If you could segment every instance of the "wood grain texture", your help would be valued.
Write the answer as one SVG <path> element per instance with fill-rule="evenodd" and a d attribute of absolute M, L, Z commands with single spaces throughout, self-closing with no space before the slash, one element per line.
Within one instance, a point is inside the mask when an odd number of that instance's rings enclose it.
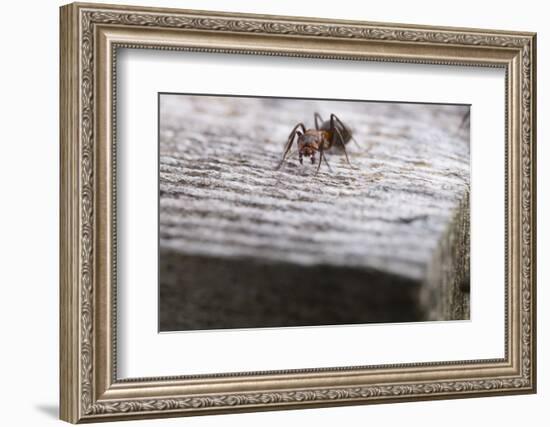
<path fill-rule="evenodd" d="M 463 121 L 469 107 L 432 105 L 193 96 L 165 94 L 160 96 L 160 307 L 161 330 L 404 321 L 435 319 L 468 318 L 468 287 L 462 283 L 469 272 L 469 225 L 463 218 L 468 217 L 469 165 L 469 132 Z M 358 144 L 347 144 L 352 167 L 347 164 L 341 151 L 333 150 L 328 155 L 331 171 L 323 164 L 319 175 L 314 175 L 316 165 L 300 164 L 294 154 L 280 171 L 274 171 L 291 128 L 300 121 L 313 128 L 313 112 L 318 112 L 326 119 L 334 112 L 353 130 Z M 459 239 L 454 224 L 460 224 Z M 452 270 L 451 279 L 442 277 Z M 464 255 L 452 258 L 457 251 Z"/>

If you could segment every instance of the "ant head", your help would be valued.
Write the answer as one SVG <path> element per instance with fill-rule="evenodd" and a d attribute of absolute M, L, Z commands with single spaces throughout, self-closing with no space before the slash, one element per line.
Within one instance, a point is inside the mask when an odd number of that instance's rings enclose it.
<path fill-rule="evenodd" d="M 311 144 L 307 143 L 303 143 L 305 144 L 299 144 L 298 150 L 299 152 L 300 157 L 304 156 L 306 157 L 310 157 L 314 155 L 316 151 L 316 147 Z"/>
<path fill-rule="evenodd" d="M 306 157 L 311 157 L 315 154 L 316 150 L 315 148 L 309 145 L 305 145 L 302 147 L 300 147 L 299 152 L 300 155 Z"/>
<path fill-rule="evenodd" d="M 312 134 L 308 133 L 303 134 L 299 133 L 297 142 L 298 144 L 298 150 L 301 156 L 309 157 L 313 156 L 318 149 L 319 142 L 317 135 Z"/>

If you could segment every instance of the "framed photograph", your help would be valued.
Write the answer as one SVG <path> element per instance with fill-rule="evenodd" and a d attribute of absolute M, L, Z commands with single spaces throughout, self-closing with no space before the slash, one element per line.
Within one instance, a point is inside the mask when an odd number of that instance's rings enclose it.
<path fill-rule="evenodd" d="M 60 354 L 61 418 L 72 423 L 267 410 L 529 393 L 536 392 L 535 246 L 536 224 L 535 122 L 536 36 L 531 33 L 89 4 L 70 4 L 61 8 L 60 132 L 61 138 L 61 213 Z"/>

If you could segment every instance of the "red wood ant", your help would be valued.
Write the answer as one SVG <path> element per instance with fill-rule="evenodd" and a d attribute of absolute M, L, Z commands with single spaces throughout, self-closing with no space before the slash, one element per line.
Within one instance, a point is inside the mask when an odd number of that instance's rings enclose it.
<path fill-rule="evenodd" d="M 310 157 L 311 163 L 315 164 L 315 153 L 319 151 L 319 160 L 316 173 L 319 171 L 323 159 L 330 170 L 330 166 L 324 153 L 332 148 L 336 144 L 343 149 L 347 163 L 351 166 L 345 146 L 353 138 L 351 130 L 334 114 L 330 114 L 330 120 L 324 122 L 318 113 L 314 113 L 315 129 L 307 129 L 303 123 L 298 123 L 293 129 L 288 138 L 281 161 L 276 168 L 276 170 L 280 169 L 287 157 L 295 140 L 297 139 L 298 151 L 300 164 L 303 164 L 303 157 Z"/>

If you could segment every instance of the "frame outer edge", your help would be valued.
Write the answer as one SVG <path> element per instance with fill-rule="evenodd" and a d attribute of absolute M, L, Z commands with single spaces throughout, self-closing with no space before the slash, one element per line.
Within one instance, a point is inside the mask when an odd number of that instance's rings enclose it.
<path fill-rule="evenodd" d="M 483 28 L 456 26 L 445 26 L 421 24 L 417 24 L 389 21 L 369 21 L 353 19 L 344 19 L 324 18 L 308 15 L 299 16 L 244 12 L 226 11 L 202 9 L 190 9 L 182 7 L 145 6 L 141 5 L 117 4 L 98 2 L 78 1 L 71 4 L 83 9 L 92 9 L 108 11 L 119 11 L 123 10 L 129 13 L 146 13 L 179 14 L 183 12 L 197 17 L 238 19 L 243 18 L 255 19 L 268 21 L 273 20 L 307 24 L 316 23 L 314 24 L 348 25 L 352 26 L 357 25 L 363 26 L 366 25 L 380 27 L 395 28 L 415 30 L 451 31 L 449 32 L 463 31 L 480 34 L 501 35 L 524 37 L 531 37 L 535 35 L 535 32 L 506 30 L 491 28 Z"/>
<path fill-rule="evenodd" d="M 108 10 L 126 9 L 144 12 L 153 10 L 148 8 L 79 3 L 65 6 L 60 9 L 61 22 L 60 45 L 60 137 L 61 141 L 60 254 L 60 349 L 61 419 L 71 423 L 218 413 L 241 412 L 372 403 L 381 403 L 387 399 L 375 399 L 369 401 L 360 394 L 355 396 L 356 389 L 297 390 L 286 393 L 269 390 L 258 397 L 254 394 L 244 392 L 237 394 L 192 396 L 186 401 L 168 398 L 136 400 L 132 399 L 97 401 L 95 372 L 96 330 L 91 331 L 90 316 L 96 314 L 97 293 L 92 293 L 98 280 L 88 270 L 97 260 L 88 238 L 96 233 L 98 224 L 94 222 L 96 199 L 94 177 L 90 183 L 88 179 L 96 173 L 94 135 L 87 120 L 95 117 L 80 109 L 98 94 L 87 92 L 89 82 L 95 90 L 94 74 L 84 85 L 81 80 L 83 72 L 89 78 L 86 61 L 93 39 L 82 41 L 81 27 L 86 29 L 88 21 L 80 21 L 82 8 L 88 6 L 94 11 L 103 6 Z M 529 374 L 494 387 L 491 380 L 462 381 L 468 386 L 472 381 L 472 388 L 469 393 L 452 389 L 453 383 L 442 384 L 439 392 L 436 384 L 421 384 L 422 390 L 415 390 L 415 384 L 396 385 L 406 392 L 388 397 L 391 402 L 491 395 L 531 393 L 536 390 L 535 290 L 536 212 L 535 146 L 536 140 L 535 117 L 536 34 L 516 33 L 519 37 L 499 31 L 502 36 L 502 47 L 513 49 L 531 48 L 525 59 L 530 60 L 527 90 L 530 100 L 526 112 L 531 115 L 524 124 L 531 135 L 523 141 L 530 152 L 521 159 L 528 162 L 526 189 L 531 194 L 522 201 L 529 205 L 524 220 L 532 227 L 526 232 L 529 239 L 524 255 L 528 258 L 524 302 L 528 315 L 523 318 L 532 331 L 519 335 L 527 340 L 521 350 L 517 348 L 520 361 L 527 357 Z M 252 20 L 262 19 L 262 15 L 224 14 L 209 12 L 197 12 L 208 24 L 215 17 L 240 17 Z M 285 20 L 291 26 L 299 22 L 316 25 L 315 18 L 295 18 L 279 16 L 274 18 Z M 435 46 L 441 43 L 458 44 L 450 38 L 432 40 L 428 38 L 420 42 Z M 491 32 L 482 31 L 491 46 L 498 44 Z M 459 28 L 426 27 L 430 31 L 447 31 L 451 33 Z M 469 30 L 469 36 L 474 37 L 474 44 L 468 39 L 466 44 L 474 45 L 476 37 L 483 44 L 481 36 Z M 333 38 L 344 38 L 344 35 L 333 36 L 323 20 L 325 34 Z M 170 13 L 193 12 L 174 9 L 165 10 Z M 298 37 L 309 36 L 298 27 Z M 351 37 L 362 37 L 362 33 L 351 33 Z M 255 32 L 251 26 L 242 32 Z M 86 198 L 80 198 L 86 189 Z M 217 26 L 207 30 L 220 30 Z M 333 393 L 339 393 L 334 401 Z M 282 31 L 275 29 L 276 35 Z"/>
<path fill-rule="evenodd" d="M 79 119 L 78 108 L 78 29 L 77 8 L 73 5 L 60 6 L 60 34 L 59 38 L 60 58 L 60 90 L 59 96 L 60 108 L 59 134 L 60 138 L 60 265 L 60 308 L 59 342 L 60 348 L 60 369 L 59 373 L 60 383 L 60 396 L 59 419 L 75 424 L 80 419 L 79 410 L 80 393 L 79 386 L 79 319 L 80 315 L 79 304 L 79 282 L 78 273 L 79 269 L 78 206 L 78 178 L 79 158 L 78 123 Z"/>
<path fill-rule="evenodd" d="M 530 112 L 531 120 L 530 124 L 531 132 L 531 198 L 530 202 L 531 214 L 531 262 L 530 266 L 531 270 L 531 370 L 531 385 L 533 393 L 537 393 L 537 270 L 537 178 L 537 91 L 537 32 L 531 35 L 531 73 L 530 77 L 531 89 L 531 97 Z"/>

